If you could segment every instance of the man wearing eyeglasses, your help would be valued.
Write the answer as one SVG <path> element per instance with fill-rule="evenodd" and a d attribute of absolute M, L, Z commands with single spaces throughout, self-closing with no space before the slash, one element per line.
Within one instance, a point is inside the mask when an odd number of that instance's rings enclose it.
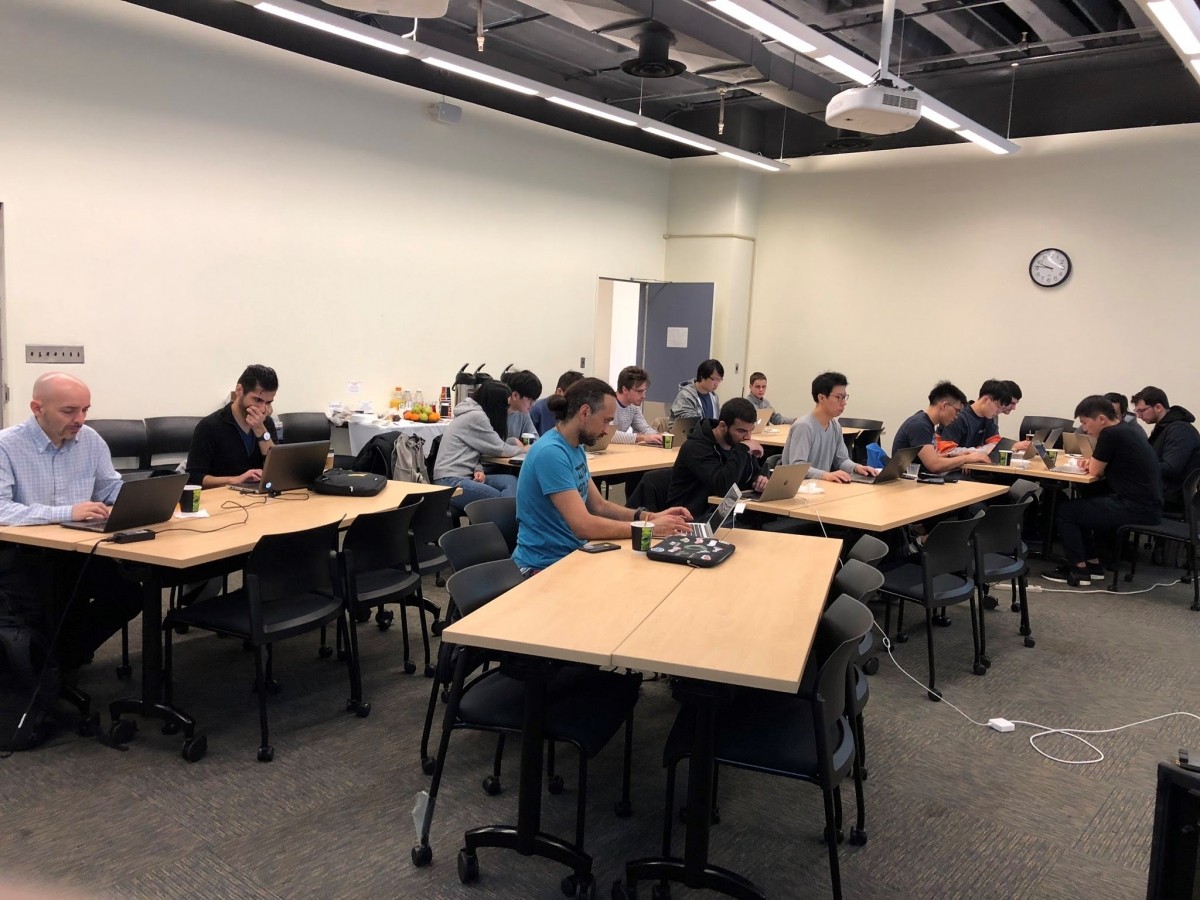
<path fill-rule="evenodd" d="M 815 404 L 813 411 L 797 420 L 792 426 L 782 456 L 782 464 L 809 463 L 808 478 L 842 482 L 850 482 L 852 473 L 872 475 L 877 472 L 870 467 L 857 464 L 848 456 L 838 418 L 844 411 L 849 398 L 846 376 L 838 372 L 824 372 L 813 379 L 811 391 Z"/>
<path fill-rule="evenodd" d="M 1200 467 L 1200 434 L 1195 425 L 1195 416 L 1181 406 L 1172 406 L 1163 390 L 1152 385 L 1133 395 L 1134 414 L 1145 424 L 1154 426 L 1148 438 L 1161 465 L 1165 509 L 1178 510 L 1182 508 L 1182 487 L 1188 475 Z"/>
<path fill-rule="evenodd" d="M 950 426 L 967 406 L 967 399 L 964 393 L 951 382 L 943 381 L 936 384 L 929 395 L 927 408 L 916 412 L 906 420 L 896 432 L 893 442 L 893 454 L 902 449 L 920 447 L 918 458 L 924 470 L 932 474 L 940 474 L 956 470 L 971 463 L 985 464 L 991 461 L 987 454 L 980 452 L 968 452 L 951 456 L 938 453 L 936 428 Z"/>
<path fill-rule="evenodd" d="M 963 406 L 953 421 L 941 428 L 937 443 L 939 452 L 945 454 L 957 448 L 977 448 L 1000 442 L 997 417 L 1013 399 L 1006 382 L 995 379 L 988 379 L 981 386 L 976 400 Z"/>

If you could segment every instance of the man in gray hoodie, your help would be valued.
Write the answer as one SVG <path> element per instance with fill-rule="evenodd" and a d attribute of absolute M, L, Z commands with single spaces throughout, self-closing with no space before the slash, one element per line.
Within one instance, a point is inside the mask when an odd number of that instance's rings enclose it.
<path fill-rule="evenodd" d="M 693 382 L 681 382 L 679 391 L 669 410 L 669 417 L 672 425 L 676 419 L 717 419 L 721 405 L 716 390 L 724 378 L 724 370 L 722 365 L 717 359 L 707 359 L 698 366 L 696 378 Z"/>

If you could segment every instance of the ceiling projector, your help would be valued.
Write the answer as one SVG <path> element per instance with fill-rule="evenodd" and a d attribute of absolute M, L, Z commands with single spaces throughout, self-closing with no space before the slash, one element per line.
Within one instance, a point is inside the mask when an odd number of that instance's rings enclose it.
<path fill-rule="evenodd" d="M 446 14 L 449 0 L 325 0 L 329 5 L 364 13 L 409 18 L 440 18 Z"/>
<path fill-rule="evenodd" d="M 921 118 L 920 93 L 913 89 L 900 90 L 881 83 L 876 83 L 868 86 L 851 88 L 834 96 L 826 107 L 825 120 L 829 126 L 865 133 L 880 135 L 899 133 L 913 128 Z"/>

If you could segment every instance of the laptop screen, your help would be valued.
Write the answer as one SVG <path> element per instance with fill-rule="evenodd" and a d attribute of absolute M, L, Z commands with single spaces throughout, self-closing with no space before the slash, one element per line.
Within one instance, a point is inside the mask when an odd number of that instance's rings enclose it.
<path fill-rule="evenodd" d="M 708 521 L 708 525 L 714 534 L 722 527 L 724 523 L 733 512 L 741 496 L 740 488 L 735 483 L 724 496 Z"/>

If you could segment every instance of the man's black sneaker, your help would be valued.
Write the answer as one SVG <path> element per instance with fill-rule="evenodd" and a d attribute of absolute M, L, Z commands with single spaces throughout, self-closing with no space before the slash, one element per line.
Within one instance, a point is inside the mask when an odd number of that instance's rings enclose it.
<path fill-rule="evenodd" d="M 1092 582 L 1103 583 L 1106 579 L 1106 567 L 1101 563 L 1094 564 L 1088 563 L 1088 573 Z"/>
<path fill-rule="evenodd" d="M 1091 578 L 1088 569 L 1071 566 L 1061 565 L 1052 572 L 1044 573 L 1043 577 L 1050 581 L 1065 583 L 1071 587 L 1090 586 Z"/>

